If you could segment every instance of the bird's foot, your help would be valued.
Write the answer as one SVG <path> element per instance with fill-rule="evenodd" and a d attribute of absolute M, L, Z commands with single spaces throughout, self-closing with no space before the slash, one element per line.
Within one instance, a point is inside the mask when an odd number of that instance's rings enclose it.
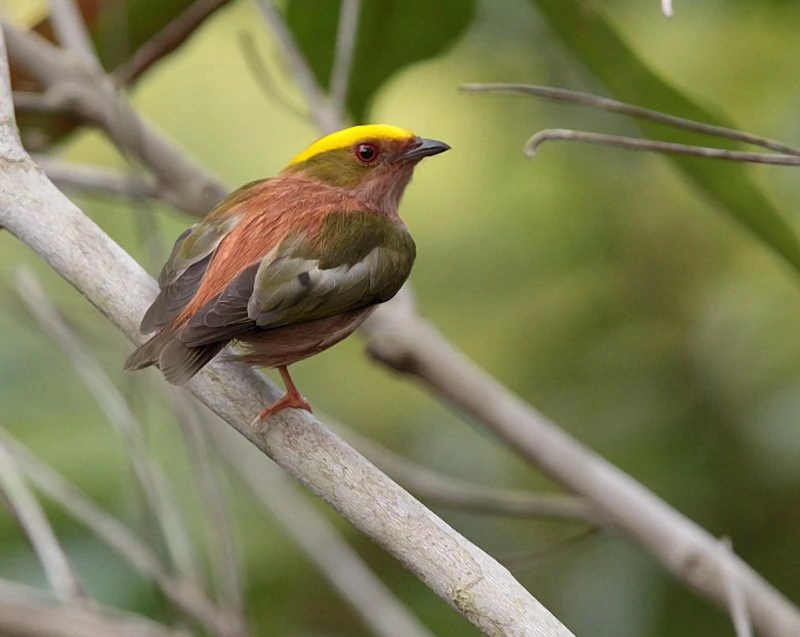
<path fill-rule="evenodd" d="M 268 407 L 262 410 L 258 415 L 251 423 L 251 428 L 256 428 L 263 420 L 288 408 L 302 409 L 312 414 L 312 407 L 303 396 L 296 392 L 289 391 L 277 401 Z"/>

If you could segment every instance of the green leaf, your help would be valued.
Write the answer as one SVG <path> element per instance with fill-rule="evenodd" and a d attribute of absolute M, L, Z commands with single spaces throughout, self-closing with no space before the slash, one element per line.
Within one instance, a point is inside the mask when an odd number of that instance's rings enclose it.
<path fill-rule="evenodd" d="M 362 0 L 355 54 L 347 103 L 348 109 L 357 122 L 362 122 L 371 99 L 382 84 L 395 73 L 406 66 L 439 55 L 454 43 L 470 24 L 475 12 L 474 0 L 450 0 L 443 2 L 428 0 Z M 329 87 L 333 63 L 340 2 L 336 0 L 289 0 L 286 19 L 320 84 L 325 88 Z"/>
<path fill-rule="evenodd" d="M 607 88 L 617 99 L 679 116 L 731 128 L 737 128 L 723 116 L 711 112 L 696 104 L 648 68 L 602 15 L 589 3 L 578 0 L 530 0 L 581 61 Z M 800 271 L 800 242 L 792 227 L 751 180 L 744 165 L 690 157 L 668 156 L 668 160 L 713 199 L 724 206 L 734 218 L 787 260 L 794 268 Z M 709 145 L 709 138 L 647 122 L 637 122 L 645 135 L 651 138 L 687 144 Z M 733 142 L 714 140 L 713 146 L 737 148 Z"/>

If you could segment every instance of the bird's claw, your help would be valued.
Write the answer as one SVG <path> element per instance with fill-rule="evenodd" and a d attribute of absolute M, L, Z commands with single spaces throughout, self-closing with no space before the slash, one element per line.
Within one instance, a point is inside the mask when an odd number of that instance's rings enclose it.
<path fill-rule="evenodd" d="M 287 392 L 284 396 L 268 407 L 262 410 L 250 423 L 251 428 L 257 428 L 265 419 L 282 411 L 288 408 L 301 409 L 313 414 L 311 406 L 305 398 L 298 393 Z"/>

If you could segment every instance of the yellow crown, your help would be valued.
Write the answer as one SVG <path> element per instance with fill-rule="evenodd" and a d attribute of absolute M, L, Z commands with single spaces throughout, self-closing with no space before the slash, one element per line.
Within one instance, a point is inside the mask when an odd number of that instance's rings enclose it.
<path fill-rule="evenodd" d="M 350 147 L 361 141 L 370 140 L 407 140 L 416 136 L 411 132 L 395 126 L 379 124 L 361 125 L 340 130 L 319 139 L 314 142 L 305 150 L 297 155 L 289 162 L 289 166 L 303 162 L 324 152 Z"/>

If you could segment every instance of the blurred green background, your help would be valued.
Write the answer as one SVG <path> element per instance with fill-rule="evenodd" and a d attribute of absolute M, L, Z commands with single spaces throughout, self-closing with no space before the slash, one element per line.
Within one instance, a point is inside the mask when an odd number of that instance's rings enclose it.
<path fill-rule="evenodd" d="M 800 329 L 800 275 L 662 157 L 579 145 L 545 145 L 533 161 L 523 159 L 522 144 L 539 128 L 568 127 L 637 135 L 636 128 L 620 117 L 517 97 L 460 94 L 460 83 L 508 81 L 548 84 L 603 93 L 604 88 L 559 36 L 550 19 L 525 0 L 481 0 L 467 29 L 441 56 L 403 68 L 382 84 L 365 112 L 367 121 L 392 123 L 450 143 L 454 151 L 421 166 L 401 210 L 417 241 L 419 256 L 412 279 L 423 312 L 472 359 L 571 433 L 718 536 L 729 535 L 739 555 L 794 601 L 800 603 Z M 123 374 L 120 365 L 130 347 L 100 315 L 9 234 L 0 232 L 0 423 L 106 507 L 146 536 L 148 529 L 121 443 L 62 354 L 40 333 L 11 290 L 10 275 L 20 263 L 32 266 L 86 342 L 141 412 L 153 450 L 163 459 L 190 520 L 200 521 L 199 506 L 171 414 L 148 391 L 158 376 Z M 598 0 L 581 4 L 601 9 L 643 61 L 692 100 L 730 117 L 742 128 L 791 142 L 800 139 L 795 49 L 800 28 L 800 5 L 787 1 L 676 2 L 672 21 L 660 15 L 658 1 Z M 270 64 L 280 92 L 301 103 L 252 2 L 237 0 L 210 19 L 183 48 L 144 77 L 131 96 L 137 109 L 232 186 L 275 173 L 318 133 L 258 88 L 243 58 L 237 34 L 247 31 Z M 293 375 L 315 407 L 430 468 L 483 484 L 551 491 L 554 487 L 495 440 L 412 384 L 368 362 L 358 337 L 293 368 Z M 610 637 L 732 635 L 729 618 L 673 581 L 645 553 L 614 537 L 599 536 L 514 571 L 522 583 L 577 634 Z M 225 482 L 247 584 L 247 611 L 256 635 L 327 636 L 369 634 L 316 570 L 236 480 Z M 56 508 L 47 507 L 57 531 L 91 592 L 102 601 L 164 619 L 165 611 L 156 591 Z M 80 197 L 82 209 L 154 273 L 176 236 L 192 219 L 163 207 Z M 579 526 L 555 522 L 521 521 L 441 510 L 444 519 L 496 557 L 543 548 L 581 531 Z M 437 635 L 470 635 L 478 632 L 375 546 L 319 504 L 386 582 Z M 745 173 L 795 228 L 800 194 L 796 172 L 788 168 L 730 168 L 731 187 Z M 42 585 L 41 569 L 13 519 L 0 514 L 0 577 Z M 60 148 L 67 159 L 123 168 L 125 164 L 99 133 L 79 132 Z M 9 9 L 32 13 L 33 3 L 0 0 Z"/>

